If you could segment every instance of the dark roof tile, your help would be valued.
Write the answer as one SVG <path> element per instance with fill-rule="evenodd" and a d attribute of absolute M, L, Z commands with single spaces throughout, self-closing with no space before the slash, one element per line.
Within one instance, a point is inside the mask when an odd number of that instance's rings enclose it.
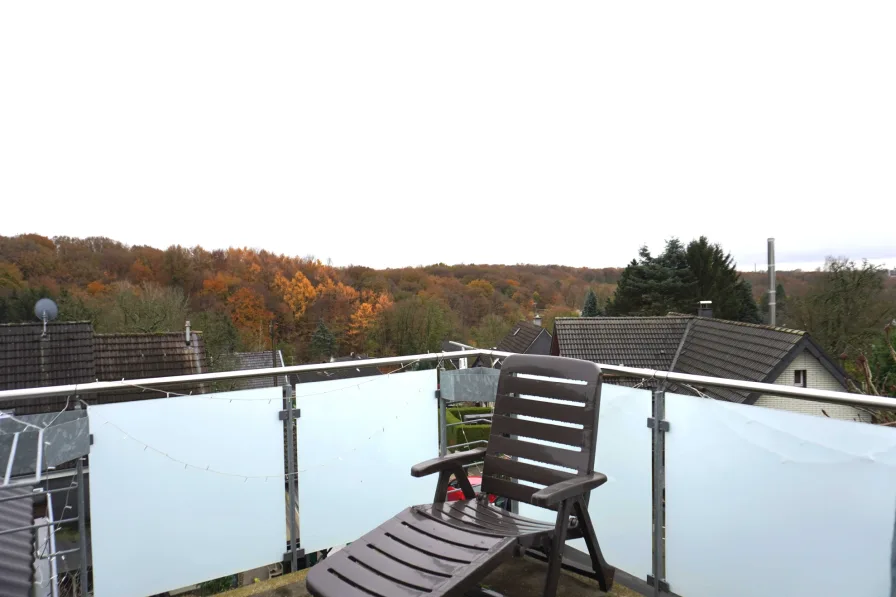
<path fill-rule="evenodd" d="M 574 318 L 559 318 L 555 320 L 555 333 L 562 356 L 577 358 L 608 364 L 668 371 L 689 319 L 682 317 L 578 317 Z"/>
<path fill-rule="evenodd" d="M 47 335 L 42 337 L 43 323 L 7 324 L 0 325 L 0 390 L 20 389 L 47 386 L 88 383 L 96 380 L 94 358 L 93 329 L 89 322 L 52 322 L 47 325 Z M 27 399 L 3 402 L 2 408 L 24 414 L 43 412 L 61 409 L 65 403 L 65 398 L 55 398 Z"/>
<path fill-rule="evenodd" d="M 541 333 L 549 334 L 546 329 L 526 321 L 519 321 L 514 327 L 497 345 L 496 350 L 521 354 L 526 353 Z"/>
<path fill-rule="evenodd" d="M 242 371 L 275 367 L 271 351 L 261 351 L 259 352 L 248 352 L 227 354 L 222 356 L 215 365 L 215 369 L 221 371 Z M 229 391 L 273 387 L 274 382 L 272 377 L 258 377 L 253 378 L 216 382 L 216 391 Z M 276 355 L 276 367 L 284 367 L 282 354 L 277 350 Z M 288 385 L 287 376 L 278 376 L 278 386 Z"/>
<path fill-rule="evenodd" d="M 383 373 L 375 366 L 363 366 L 360 362 L 357 367 L 348 367 L 344 368 L 315 371 L 302 372 L 289 375 L 289 379 L 291 384 L 308 383 L 341 379 L 346 379 L 379 375 Z M 355 355 L 351 356 L 335 358 L 333 362 L 363 361 L 371 358 L 363 355 Z"/>
<path fill-rule="evenodd" d="M 201 333 L 193 333 L 190 346 L 186 344 L 182 333 L 141 334 L 94 334 L 90 322 L 53 322 L 48 325 L 48 335 L 42 338 L 43 323 L 9 324 L 0 325 L 0 390 L 17 389 L 155 377 L 163 377 L 207 372 L 206 355 Z M 2 408 L 21 414 L 61 411 L 72 397 L 54 396 L 3 402 Z M 94 404 L 158 397 L 164 394 L 135 388 L 97 395 L 79 395 L 81 399 Z M 177 393 L 201 393 L 206 389 L 203 385 L 183 384 L 164 388 Z"/>
<path fill-rule="evenodd" d="M 207 357 L 201 333 L 192 332 L 190 345 L 186 344 L 183 332 L 172 333 L 98 334 L 94 335 L 97 380 L 102 381 L 111 381 L 196 374 L 208 372 Z M 161 392 L 148 392 L 140 388 L 115 392 L 115 394 L 102 394 L 93 402 L 98 404 L 160 397 Z M 163 389 L 175 393 L 203 393 L 208 390 L 207 384 L 185 383 L 181 384 L 166 385 Z"/>
<path fill-rule="evenodd" d="M 806 334 L 800 331 L 722 320 L 694 317 L 694 323 L 685 340 L 682 351 L 675 368 L 677 372 L 762 382 L 767 381 L 771 373 L 791 352 Z M 721 388 L 705 388 L 703 392 L 714 397 L 736 402 L 743 402 L 750 396 L 748 392 L 730 390 Z"/>
<path fill-rule="evenodd" d="M 807 335 L 798 330 L 676 314 L 665 317 L 629 317 L 557 318 L 555 325 L 555 333 L 561 355 L 609 364 L 760 382 L 775 381 L 770 378 Z M 703 392 L 712 397 L 735 402 L 744 402 L 750 393 L 716 388 L 703 388 Z M 671 383 L 669 390 L 691 392 Z M 682 349 L 676 361 L 672 362 L 680 344 Z"/>

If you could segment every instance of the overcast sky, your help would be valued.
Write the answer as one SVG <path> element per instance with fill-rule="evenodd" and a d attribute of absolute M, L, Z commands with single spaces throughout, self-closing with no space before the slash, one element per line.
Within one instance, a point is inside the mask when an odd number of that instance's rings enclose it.
<path fill-rule="evenodd" d="M 742 269 L 763 268 L 767 236 L 777 237 L 779 267 L 818 265 L 828 253 L 896 264 L 896 3 L 839 1 L 679 2 L 376 1 L 266 2 L 191 1 L 115 2 L 3 2 L 0 10 L 0 233 L 112 237 L 128 244 L 246 246 L 376 267 L 436 263 L 554 263 L 592 267 L 625 265 L 644 242 L 658 252 L 666 238 L 706 235 L 732 252 Z"/>

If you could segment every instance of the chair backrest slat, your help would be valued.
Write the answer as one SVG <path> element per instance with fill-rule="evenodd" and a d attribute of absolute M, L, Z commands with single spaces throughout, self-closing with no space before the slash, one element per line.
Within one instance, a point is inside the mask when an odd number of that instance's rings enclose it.
<path fill-rule="evenodd" d="M 560 449 L 550 446 L 523 441 L 493 434 L 489 440 L 490 452 L 500 454 L 510 454 L 514 456 L 547 464 L 577 470 L 582 460 L 582 455 L 579 451 Z"/>
<path fill-rule="evenodd" d="M 581 448 L 583 444 L 583 438 L 582 429 L 557 425 L 496 414 L 492 418 L 492 425 L 491 434 L 497 433 L 569 445 Z"/>
<path fill-rule="evenodd" d="M 535 400 L 510 396 L 502 396 L 501 400 L 496 403 L 494 414 L 503 415 L 520 415 L 552 421 L 557 421 L 585 426 L 589 423 L 589 419 L 594 415 L 580 406 L 569 405 L 545 400 Z"/>
<path fill-rule="evenodd" d="M 504 361 L 499 379 L 492 426 L 482 474 L 482 491 L 529 503 L 532 494 L 542 487 L 568 479 L 576 475 L 593 472 L 600 402 L 601 372 L 595 363 L 567 358 L 536 355 L 512 355 Z"/>
<path fill-rule="evenodd" d="M 505 380 L 504 393 L 512 394 L 538 396 L 574 402 L 587 402 L 587 394 L 586 387 L 572 384 L 560 384 L 545 380 L 520 377 L 511 377 Z"/>
<path fill-rule="evenodd" d="M 487 479 L 489 482 L 489 488 L 488 493 L 505 497 L 514 500 L 529 503 L 532 494 L 539 490 L 537 487 L 533 487 L 516 482 L 495 477 L 483 478 L 483 485 Z"/>
<path fill-rule="evenodd" d="M 560 470 L 549 468 L 535 464 L 530 464 L 517 460 L 513 460 L 487 455 L 484 462 L 492 475 L 498 475 L 544 485 L 549 485 L 570 479 L 576 474 Z"/>

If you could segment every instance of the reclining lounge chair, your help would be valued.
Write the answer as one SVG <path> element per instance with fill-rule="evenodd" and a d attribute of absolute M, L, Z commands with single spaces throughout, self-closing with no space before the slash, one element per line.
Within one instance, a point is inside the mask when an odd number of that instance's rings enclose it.
<path fill-rule="evenodd" d="M 528 549 L 543 550 L 549 562 L 543 597 L 555 597 L 558 585 L 564 544 L 567 539 L 585 538 L 595 578 L 604 592 L 610 590 L 615 570 L 604 561 L 587 509 L 589 492 L 606 482 L 606 476 L 593 471 L 599 414 L 601 371 L 595 363 L 551 356 L 513 355 L 504 360 L 498 385 L 493 422 L 487 447 L 456 453 L 415 465 L 410 472 L 416 477 L 439 473 L 434 504 L 412 506 L 310 569 L 306 588 L 316 597 L 412 597 L 463 596 L 503 561 Z M 554 525 L 530 519 L 495 507 L 474 494 L 463 465 L 484 459 L 481 496 L 492 494 L 557 511 Z M 465 500 L 445 502 L 452 474 L 465 495 Z M 518 482 L 523 481 L 544 486 L 540 488 Z"/>

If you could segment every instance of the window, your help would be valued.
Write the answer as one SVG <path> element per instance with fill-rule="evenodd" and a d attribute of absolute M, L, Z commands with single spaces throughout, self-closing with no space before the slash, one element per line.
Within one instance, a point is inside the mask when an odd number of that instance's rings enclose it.
<path fill-rule="evenodd" d="M 807 370 L 794 370 L 794 385 L 803 388 L 807 387 Z"/>

